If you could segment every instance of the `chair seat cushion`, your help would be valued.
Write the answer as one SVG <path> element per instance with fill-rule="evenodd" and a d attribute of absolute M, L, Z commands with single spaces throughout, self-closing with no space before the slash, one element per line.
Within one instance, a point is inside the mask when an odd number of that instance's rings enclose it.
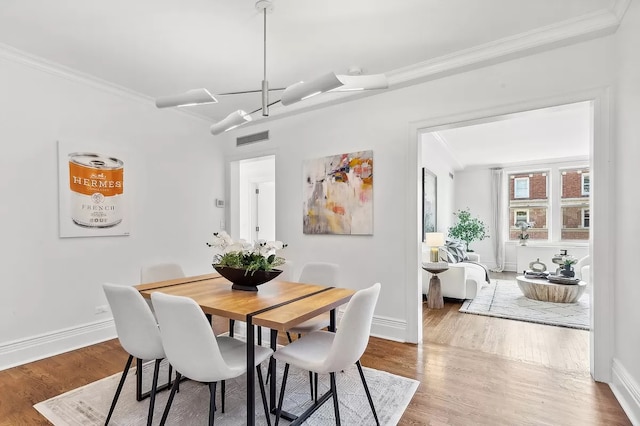
<path fill-rule="evenodd" d="M 244 374 L 246 370 L 246 345 L 244 342 L 237 339 L 226 336 L 218 336 L 217 339 L 221 354 L 224 360 L 231 369 L 238 371 L 238 375 Z M 259 346 L 255 346 L 255 364 L 256 366 L 270 357 L 273 352 L 270 348 Z"/>
<path fill-rule="evenodd" d="M 288 331 L 292 333 L 302 334 L 306 334 L 329 326 L 330 320 L 329 313 L 318 316 L 310 319 L 292 328 Z"/>
<path fill-rule="evenodd" d="M 276 360 L 298 367 L 302 369 L 318 373 L 328 373 L 331 371 L 324 371 L 322 365 L 327 357 L 335 338 L 335 334 L 327 331 L 314 331 L 277 350 L 273 355 Z"/>

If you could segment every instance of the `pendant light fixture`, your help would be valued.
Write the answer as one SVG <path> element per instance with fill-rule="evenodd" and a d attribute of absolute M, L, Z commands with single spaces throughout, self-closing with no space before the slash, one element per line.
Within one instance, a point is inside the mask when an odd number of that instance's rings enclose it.
<path fill-rule="evenodd" d="M 218 93 L 217 96 L 235 95 L 253 93 L 261 93 L 261 107 L 248 113 L 242 110 L 238 110 L 231 113 L 222 120 L 214 124 L 209 129 L 214 136 L 252 121 L 252 115 L 260 111 L 263 117 L 269 117 L 269 107 L 280 102 L 284 107 L 301 101 L 325 92 L 329 92 L 386 89 L 388 85 L 385 74 L 369 75 L 337 75 L 333 73 L 325 74 L 312 80 L 297 82 L 285 88 L 270 89 L 266 71 L 266 51 L 267 12 L 273 11 L 273 4 L 271 0 L 258 0 L 254 7 L 263 13 L 263 78 L 260 89 L 236 92 Z M 156 106 L 159 108 L 188 106 L 217 103 L 216 97 L 207 90 L 203 88 L 191 90 L 181 94 L 156 98 Z M 269 96 L 270 91 L 283 91 L 281 99 L 271 102 Z"/>

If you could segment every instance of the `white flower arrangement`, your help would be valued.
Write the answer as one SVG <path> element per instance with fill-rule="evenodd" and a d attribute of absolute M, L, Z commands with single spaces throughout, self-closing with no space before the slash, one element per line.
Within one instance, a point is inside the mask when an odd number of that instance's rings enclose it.
<path fill-rule="evenodd" d="M 227 267 L 246 270 L 246 274 L 250 272 L 252 273 L 259 270 L 266 271 L 270 271 L 275 267 L 285 263 L 285 259 L 276 255 L 276 251 L 284 249 L 287 245 L 279 241 L 273 241 L 257 240 L 252 244 L 243 239 L 235 241 L 224 231 L 213 234 L 214 238 L 212 242 L 206 244 L 210 247 L 214 248 L 216 252 L 213 258 L 213 267 Z"/>

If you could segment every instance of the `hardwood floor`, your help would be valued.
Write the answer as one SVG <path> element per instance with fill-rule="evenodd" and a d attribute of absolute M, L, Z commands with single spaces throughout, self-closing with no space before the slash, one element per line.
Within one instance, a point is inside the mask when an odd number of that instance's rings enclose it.
<path fill-rule="evenodd" d="M 588 332 L 494 318 L 459 313 L 460 302 L 446 301 L 444 309 L 432 310 L 424 307 L 424 343 L 419 346 L 372 338 L 362 361 L 363 365 L 419 380 L 420 384 L 399 425 L 631 425 L 607 384 L 593 382 L 588 371 Z M 49 424 L 32 406 L 36 403 L 107 376 L 121 372 L 127 357 L 116 339 L 0 372 L 0 425 L 45 425 Z M 214 328 L 219 332 L 225 329 L 226 321 L 215 321 Z"/>

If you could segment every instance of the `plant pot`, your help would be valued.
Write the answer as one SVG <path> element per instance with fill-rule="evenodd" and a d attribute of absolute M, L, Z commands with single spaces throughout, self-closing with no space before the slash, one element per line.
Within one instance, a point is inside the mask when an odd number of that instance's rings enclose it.
<path fill-rule="evenodd" d="M 572 266 L 573 265 L 564 265 L 564 267 L 560 270 L 560 274 L 564 276 L 565 277 L 573 277 L 575 276 L 575 272 Z"/>
<path fill-rule="evenodd" d="M 221 275 L 233 284 L 231 288 L 235 290 L 252 291 L 258 291 L 257 286 L 272 280 L 282 273 L 282 270 L 274 269 L 267 271 L 258 270 L 258 271 L 249 272 L 245 269 L 240 269 L 228 267 L 222 267 L 213 265 L 214 269 Z"/>

